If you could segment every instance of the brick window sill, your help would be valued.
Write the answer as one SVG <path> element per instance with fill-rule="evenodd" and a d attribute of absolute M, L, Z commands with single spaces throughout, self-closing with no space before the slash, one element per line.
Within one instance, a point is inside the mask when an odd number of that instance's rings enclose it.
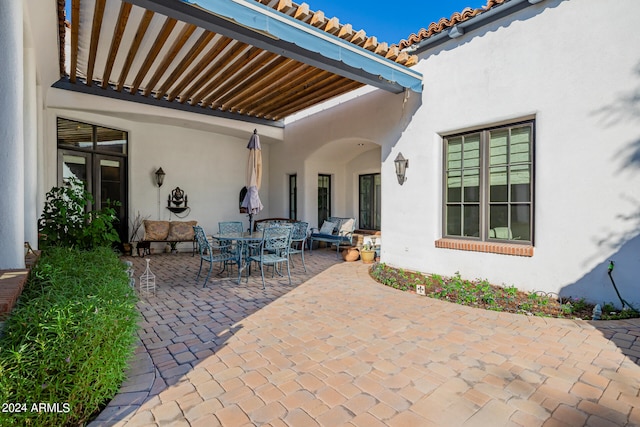
<path fill-rule="evenodd" d="M 443 238 L 435 241 L 436 248 L 452 249 L 456 250 L 480 252 L 507 255 L 528 257 L 532 257 L 534 253 L 534 247 L 530 245 L 515 244 L 492 242 L 473 241 L 456 239 Z"/>

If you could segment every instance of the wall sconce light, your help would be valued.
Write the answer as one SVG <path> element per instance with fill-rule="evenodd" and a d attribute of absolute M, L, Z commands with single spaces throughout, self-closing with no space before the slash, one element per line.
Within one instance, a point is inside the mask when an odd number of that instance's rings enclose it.
<path fill-rule="evenodd" d="M 408 159 L 405 159 L 401 153 L 399 153 L 394 161 L 395 165 L 396 173 L 399 185 L 402 185 L 406 180 L 405 173 L 406 175 L 406 168 L 408 168 Z"/>
<path fill-rule="evenodd" d="M 165 176 L 166 175 L 162 168 L 161 167 L 155 172 L 156 178 L 156 182 L 159 188 L 160 187 L 163 185 L 163 184 Z"/>

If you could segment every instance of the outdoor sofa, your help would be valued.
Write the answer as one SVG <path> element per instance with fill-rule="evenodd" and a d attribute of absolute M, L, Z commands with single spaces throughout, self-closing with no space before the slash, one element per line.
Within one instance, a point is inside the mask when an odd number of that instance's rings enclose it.
<path fill-rule="evenodd" d="M 320 228 L 321 229 L 313 228 L 309 240 L 311 253 L 314 241 L 324 242 L 336 245 L 337 253 L 339 257 L 340 250 L 340 246 L 353 246 L 353 236 L 355 228 L 355 218 L 329 217 L 326 221 L 325 220 Z"/>

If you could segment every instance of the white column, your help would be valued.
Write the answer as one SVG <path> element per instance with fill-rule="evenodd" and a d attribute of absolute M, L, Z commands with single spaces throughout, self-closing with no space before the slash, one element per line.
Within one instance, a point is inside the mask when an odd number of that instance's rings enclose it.
<path fill-rule="evenodd" d="M 24 268 L 24 176 L 23 107 L 23 1 L 0 1 L 0 50 L 3 56 L 0 66 L 0 92 L 3 98 L 0 114 L 0 179 L 3 191 L 0 197 L 0 269 L 17 268 Z"/>
<path fill-rule="evenodd" d="M 38 121 L 37 117 L 36 72 L 35 48 L 30 47 L 24 50 L 24 152 L 24 194 L 25 200 L 24 204 L 25 208 L 24 217 L 24 240 L 29 242 L 33 248 L 37 247 L 38 236 L 37 221 L 38 217 L 37 208 L 37 195 L 38 161 L 37 142 Z"/>

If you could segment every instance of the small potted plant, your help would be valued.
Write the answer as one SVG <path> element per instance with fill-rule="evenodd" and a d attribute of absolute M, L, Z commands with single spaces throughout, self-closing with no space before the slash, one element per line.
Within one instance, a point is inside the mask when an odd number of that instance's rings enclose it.
<path fill-rule="evenodd" d="M 375 249 L 373 248 L 373 244 L 369 241 L 365 242 L 360 250 L 360 257 L 363 263 L 368 264 L 373 263 L 375 258 Z"/>

